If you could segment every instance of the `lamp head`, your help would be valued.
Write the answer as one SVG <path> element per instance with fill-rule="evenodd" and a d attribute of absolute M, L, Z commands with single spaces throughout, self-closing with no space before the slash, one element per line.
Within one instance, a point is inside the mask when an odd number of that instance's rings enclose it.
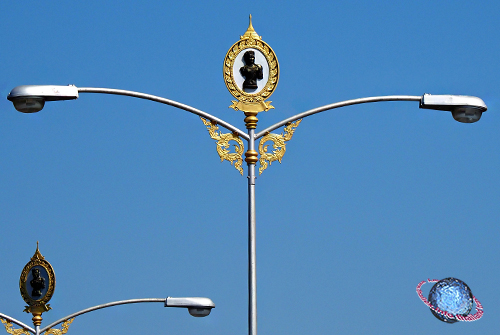
<path fill-rule="evenodd" d="M 211 299 L 202 297 L 194 297 L 178 298 L 168 297 L 165 301 L 165 307 L 180 307 L 187 308 L 190 314 L 195 317 L 204 317 L 209 315 L 212 308 L 215 308 L 215 305 Z"/>
<path fill-rule="evenodd" d="M 483 100 L 477 97 L 456 95 L 436 95 L 424 94 L 421 99 L 420 104 L 420 108 L 438 110 L 451 111 L 453 118 L 458 121 L 464 123 L 473 123 L 478 121 L 481 117 L 483 112 L 487 110 L 487 107 Z"/>
<path fill-rule="evenodd" d="M 72 85 L 66 86 L 44 85 L 24 85 L 15 87 L 8 95 L 7 99 L 13 102 L 15 109 L 24 113 L 32 113 L 40 111 L 44 107 L 45 101 L 69 100 L 78 98 L 78 88 Z"/>

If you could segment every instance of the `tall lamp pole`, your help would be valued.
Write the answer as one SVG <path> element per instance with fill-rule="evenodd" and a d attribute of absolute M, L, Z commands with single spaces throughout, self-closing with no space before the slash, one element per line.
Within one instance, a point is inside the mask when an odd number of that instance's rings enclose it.
<path fill-rule="evenodd" d="M 419 108 L 449 111 L 455 120 L 465 123 L 477 122 L 487 107 L 482 99 L 470 96 L 454 95 L 431 95 L 413 96 L 399 95 L 372 97 L 343 101 L 315 108 L 285 119 L 256 133 L 259 112 L 274 109 L 270 101 L 266 101 L 276 89 L 279 77 L 279 67 L 276 55 L 272 49 L 254 30 L 250 17 L 250 24 L 244 35 L 229 49 L 224 60 L 223 73 L 225 83 L 230 93 L 236 98 L 229 107 L 244 113 L 246 132 L 212 115 L 190 106 L 161 97 L 137 92 L 115 89 L 68 86 L 36 85 L 18 86 L 11 91 L 8 97 L 18 111 L 26 113 L 39 112 L 47 101 L 78 99 L 80 93 L 94 93 L 124 95 L 154 101 L 175 107 L 200 116 L 210 135 L 217 143 L 216 148 L 221 160 L 227 160 L 243 175 L 243 159 L 247 165 L 248 189 L 248 288 L 249 302 L 248 315 L 249 335 L 257 335 L 256 232 L 256 217 L 255 194 L 256 165 L 259 161 L 259 175 L 274 161 L 281 161 L 286 150 L 286 144 L 292 137 L 303 118 L 319 113 L 351 105 L 387 101 L 412 101 L 419 102 Z M 236 142 L 234 153 L 229 151 L 229 141 Z M 284 132 L 280 134 L 270 133 L 284 125 Z M 226 128 L 231 133 L 220 133 L 219 126 Z M 273 150 L 269 152 L 267 143 L 272 143 Z M 243 138 L 248 144 L 245 152 Z M 260 139 L 258 147 L 255 143 Z"/>

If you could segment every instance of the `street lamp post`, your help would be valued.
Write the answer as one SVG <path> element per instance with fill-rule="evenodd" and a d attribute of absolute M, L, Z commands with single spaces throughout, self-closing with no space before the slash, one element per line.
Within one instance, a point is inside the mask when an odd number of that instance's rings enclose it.
<path fill-rule="evenodd" d="M 40 329 L 42 322 L 41 314 L 52 309 L 48 303 L 53 295 L 56 283 L 54 270 L 50 264 L 40 252 L 37 244 L 37 248 L 34 255 L 25 266 L 21 274 L 20 281 L 20 289 L 22 297 L 28 305 L 24 311 L 33 315 L 32 319 L 34 328 L 27 325 L 20 321 L 0 312 L 0 320 L 4 325 L 7 332 L 12 335 L 39 335 L 43 333 L 46 335 L 62 335 L 66 333 L 71 324 L 77 316 L 97 310 L 125 304 L 148 303 L 163 303 L 165 307 L 171 307 L 186 308 L 193 317 L 203 317 L 208 316 L 215 305 L 211 299 L 203 297 L 181 297 L 151 298 L 133 299 L 111 302 L 84 309 L 66 316 Z M 53 329 L 53 327 L 62 323 L 62 329 Z M 13 324 L 19 325 L 22 329 L 13 329 Z"/>
<path fill-rule="evenodd" d="M 286 142 L 290 140 L 303 118 L 319 113 L 342 107 L 359 104 L 388 101 L 412 101 L 419 102 L 419 108 L 449 111 L 455 120 L 464 123 L 472 123 L 478 121 L 487 107 L 483 100 L 477 97 L 458 95 L 434 95 L 426 94 L 419 96 L 396 95 L 361 98 L 339 102 L 315 108 L 285 119 L 256 133 L 259 112 L 274 109 L 270 101 L 266 101 L 276 88 L 279 75 L 279 68 L 276 56 L 270 46 L 265 43 L 253 28 L 250 16 L 250 25 L 246 32 L 229 50 L 225 57 L 223 71 L 225 83 L 229 91 L 237 100 L 233 100 L 230 108 L 243 111 L 245 115 L 246 132 L 212 115 L 190 106 L 161 97 L 132 91 L 106 88 L 94 88 L 70 86 L 36 85 L 18 86 L 11 91 L 8 97 L 18 111 L 26 113 L 39 112 L 47 101 L 78 99 L 80 93 L 94 93 L 124 95 L 166 104 L 200 116 L 212 139 L 217 140 L 217 152 L 222 160 L 228 160 L 243 176 L 243 158 L 247 164 L 248 190 L 248 288 L 249 302 L 248 315 L 249 335 L 257 335 L 256 254 L 256 217 L 255 194 L 256 165 L 259 161 L 259 175 L 274 161 L 281 161 L 286 149 Z M 229 141 L 237 142 L 234 153 L 229 152 Z M 284 126 L 284 134 L 274 134 L 270 132 Z M 273 142 L 273 151 L 268 153 L 266 142 Z M 231 132 L 226 134 L 220 132 L 218 126 L 222 126 Z M 242 139 L 247 141 L 247 150 L 245 153 Z M 255 143 L 260 139 L 258 147 Z"/>

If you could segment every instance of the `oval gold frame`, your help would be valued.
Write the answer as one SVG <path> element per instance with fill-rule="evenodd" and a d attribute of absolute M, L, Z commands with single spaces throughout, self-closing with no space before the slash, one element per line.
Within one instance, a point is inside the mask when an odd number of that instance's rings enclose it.
<path fill-rule="evenodd" d="M 251 103 L 259 103 L 270 97 L 276 88 L 279 78 L 279 66 L 277 58 L 271 47 L 266 43 L 264 41 L 251 38 L 241 39 L 232 46 L 227 53 L 224 60 L 223 71 L 225 84 L 231 94 L 237 99 L 242 102 Z M 269 68 L 269 74 L 267 83 L 258 93 L 248 93 L 244 91 L 236 85 L 233 70 L 234 63 L 238 54 L 247 49 L 255 49 L 260 51 L 266 58 Z"/>
<path fill-rule="evenodd" d="M 20 286 L 20 291 L 23 299 L 29 306 L 33 306 L 44 305 L 51 299 L 55 289 L 56 281 L 54 270 L 48 261 L 46 261 L 39 251 L 37 246 L 35 254 L 31 259 L 25 266 L 22 271 L 19 284 Z M 26 288 L 26 283 L 31 269 L 36 266 L 42 266 L 46 271 L 48 275 L 49 279 L 48 288 L 46 294 L 42 298 L 37 300 L 32 299 Z"/>

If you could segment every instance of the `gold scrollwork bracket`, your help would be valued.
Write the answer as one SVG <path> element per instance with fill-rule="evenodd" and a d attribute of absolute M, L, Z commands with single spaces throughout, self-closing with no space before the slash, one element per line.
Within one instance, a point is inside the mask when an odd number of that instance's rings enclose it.
<path fill-rule="evenodd" d="M 217 141 L 217 146 L 216 148 L 221 160 L 221 162 L 225 160 L 229 161 L 231 165 L 233 165 L 243 176 L 243 170 L 242 166 L 243 160 L 244 144 L 237 134 L 233 133 L 228 133 L 224 134 L 220 132 L 216 122 L 204 119 L 203 117 L 200 117 L 205 126 L 206 126 L 211 138 Z M 229 141 L 234 141 L 238 144 L 233 144 L 236 152 L 230 152 L 229 148 L 230 146 Z"/>
<path fill-rule="evenodd" d="M 33 335 L 26 329 L 14 329 L 13 324 L 2 318 L 0 318 L 0 320 L 4 325 L 7 333 L 13 335 L 19 335 L 23 334 L 28 335 Z"/>
<path fill-rule="evenodd" d="M 62 324 L 61 329 L 55 329 L 51 328 L 45 331 L 44 335 L 62 335 L 66 334 L 69 328 L 69 327 L 74 320 L 76 318 L 72 318 L 72 319 L 67 320 Z"/>
<path fill-rule="evenodd" d="M 287 124 L 284 129 L 284 133 L 278 134 L 269 133 L 262 137 L 258 146 L 260 157 L 259 161 L 260 165 L 259 170 L 259 175 L 269 166 L 273 161 L 277 161 L 280 163 L 286 151 L 286 142 L 291 139 L 296 129 L 302 120 L 302 118 L 292 123 Z M 273 142 L 273 148 L 272 152 L 268 152 L 268 145 L 263 145 L 269 141 Z"/>

